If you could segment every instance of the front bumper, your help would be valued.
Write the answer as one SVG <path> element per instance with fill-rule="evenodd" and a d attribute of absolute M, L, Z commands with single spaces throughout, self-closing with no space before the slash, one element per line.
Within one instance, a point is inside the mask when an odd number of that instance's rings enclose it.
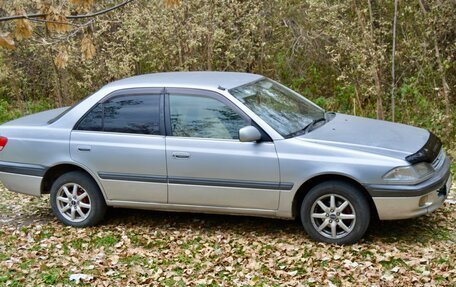
<path fill-rule="evenodd" d="M 369 185 L 365 187 L 371 195 L 377 210 L 380 220 L 388 220 L 403 219 L 415 217 L 429 213 L 440 207 L 444 202 L 450 192 L 451 184 L 450 161 L 447 157 L 444 164 L 436 173 L 433 177 L 417 185 Z"/>

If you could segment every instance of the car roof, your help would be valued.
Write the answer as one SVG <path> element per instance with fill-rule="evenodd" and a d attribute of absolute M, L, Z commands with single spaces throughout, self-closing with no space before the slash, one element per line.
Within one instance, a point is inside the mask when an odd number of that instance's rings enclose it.
<path fill-rule="evenodd" d="M 140 75 L 115 81 L 107 85 L 106 87 L 114 88 L 133 87 L 186 87 L 191 88 L 214 89 L 221 87 L 227 89 L 231 89 L 257 80 L 263 78 L 263 76 L 249 73 L 231 72 L 221 72 L 205 71 L 203 72 L 172 72 L 156 73 Z"/>

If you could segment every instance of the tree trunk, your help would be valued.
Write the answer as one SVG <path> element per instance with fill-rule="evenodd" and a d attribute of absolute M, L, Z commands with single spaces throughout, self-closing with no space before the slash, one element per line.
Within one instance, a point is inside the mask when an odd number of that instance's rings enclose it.
<path fill-rule="evenodd" d="M 62 107 L 63 105 L 63 98 L 62 83 L 62 79 L 60 74 L 59 69 L 56 65 L 54 61 L 54 58 L 55 56 L 51 48 L 49 48 L 50 60 L 54 69 L 54 71 L 56 78 L 57 82 L 57 86 L 58 87 L 54 88 L 55 96 L 57 101 L 57 105 L 58 107 Z"/>
<path fill-rule="evenodd" d="M 446 79 L 446 76 L 442 61 L 436 35 L 434 34 L 434 47 L 438 65 L 438 69 L 441 76 L 441 79 L 443 88 L 443 92 L 445 104 L 445 112 L 447 117 L 449 117 L 450 113 L 450 105 L 451 107 L 450 100 L 450 89 Z"/>
<path fill-rule="evenodd" d="M 13 77 L 10 77 L 11 89 L 11 93 L 15 96 L 17 103 L 20 103 L 26 100 L 24 97 L 20 83 L 19 77 Z M 9 66 L 7 70 L 13 71 L 14 74 L 15 72 L 15 68 L 13 58 L 14 57 L 10 56 L 6 58 L 5 62 L 5 64 Z"/>
<path fill-rule="evenodd" d="M 384 118 L 383 106 L 383 102 L 381 92 L 381 73 L 377 66 L 376 68 L 375 66 L 374 77 L 377 97 L 376 110 L 377 119 L 379 119 L 383 120 Z"/>
<path fill-rule="evenodd" d="M 381 70 L 378 61 L 374 54 L 373 58 L 374 58 L 373 62 L 374 62 L 373 74 L 376 90 L 377 101 L 376 102 L 376 111 L 377 119 L 384 119 L 383 104 L 381 85 Z M 374 26 L 377 26 L 376 25 L 373 14 L 371 0 L 368 0 L 368 4 L 370 20 L 371 24 L 370 27 L 372 46 L 376 46 L 376 39 L 374 31 Z"/>
<path fill-rule="evenodd" d="M 445 104 L 445 113 L 448 118 L 450 115 L 450 110 L 451 106 L 450 99 L 450 90 L 446 77 L 445 69 L 444 69 L 441 56 L 440 51 L 438 44 L 437 37 L 435 30 L 433 30 L 433 40 L 436 59 L 438 67 L 438 71 L 439 71 L 443 88 L 443 92 Z M 417 1 L 419 2 L 422 12 L 426 15 L 430 9 L 428 5 L 425 1 L 426 0 L 421 0 Z"/>
<path fill-rule="evenodd" d="M 61 91 L 62 99 L 61 98 L 62 103 L 63 104 L 59 106 L 64 106 L 71 105 L 73 101 L 72 97 L 70 97 L 68 85 L 68 70 L 66 69 L 62 69 L 58 71 L 60 72 L 61 87 Z"/>
<path fill-rule="evenodd" d="M 395 60 L 396 40 L 396 34 L 397 20 L 398 4 L 398 0 L 395 0 L 394 4 L 394 8 L 393 29 L 393 33 L 392 54 L 392 67 L 391 74 L 392 78 L 391 95 L 391 112 L 392 120 L 394 123 L 395 119 L 395 89 L 396 85 L 395 80 Z"/>
<path fill-rule="evenodd" d="M 207 44 L 207 48 L 206 46 L 207 52 L 207 70 L 210 71 L 212 70 L 213 62 L 213 35 L 215 31 L 213 15 L 214 13 L 214 5 L 212 1 L 210 3 L 210 8 L 209 12 L 210 18 L 208 19 L 208 23 Z"/>

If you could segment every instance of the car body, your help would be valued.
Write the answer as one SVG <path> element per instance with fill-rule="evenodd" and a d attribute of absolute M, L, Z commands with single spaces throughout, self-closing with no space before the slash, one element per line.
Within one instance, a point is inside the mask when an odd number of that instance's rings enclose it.
<path fill-rule="evenodd" d="M 70 187 L 54 186 L 63 175 L 73 172 L 75 183 L 81 176 L 94 184 L 84 189 L 98 189 L 104 205 L 116 207 L 249 215 L 284 218 L 309 217 L 303 203 L 313 189 L 321 189 L 314 192 L 319 199 L 309 203 L 319 220 L 312 223 L 319 232 L 311 237 L 327 242 L 350 243 L 359 239 L 365 231 L 366 223 L 357 231 L 344 232 L 340 227 L 333 227 L 335 220 L 343 222 L 334 208 L 343 205 L 357 211 L 356 220 L 346 223 L 355 226 L 366 217 L 377 216 L 383 220 L 410 218 L 428 213 L 442 205 L 451 185 L 450 164 L 438 138 L 426 130 L 401 124 L 327 112 L 291 90 L 260 75 L 229 72 L 173 72 L 137 76 L 111 83 L 72 107 L 51 110 L 23 117 L 0 126 L 0 179 L 9 190 L 36 196 L 49 193 L 57 199 L 54 210 L 61 220 L 67 225 L 86 226 L 96 222 L 85 222 L 83 216 L 77 222 L 77 198 L 89 195 Z M 324 232 L 317 229 L 325 223 Z M 358 233 L 349 239 L 349 232 Z M 338 192 L 324 193 L 332 188 Z"/>

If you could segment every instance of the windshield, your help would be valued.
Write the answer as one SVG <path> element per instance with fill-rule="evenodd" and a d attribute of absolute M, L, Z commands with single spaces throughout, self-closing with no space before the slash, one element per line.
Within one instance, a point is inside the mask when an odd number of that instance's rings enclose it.
<path fill-rule="evenodd" d="M 325 118 L 325 114 L 324 110 L 320 108 L 302 96 L 268 79 L 262 79 L 262 80 L 249 84 L 235 88 L 230 90 L 230 93 L 239 100 L 284 137 L 288 137 L 298 133 L 314 122 Z"/>

